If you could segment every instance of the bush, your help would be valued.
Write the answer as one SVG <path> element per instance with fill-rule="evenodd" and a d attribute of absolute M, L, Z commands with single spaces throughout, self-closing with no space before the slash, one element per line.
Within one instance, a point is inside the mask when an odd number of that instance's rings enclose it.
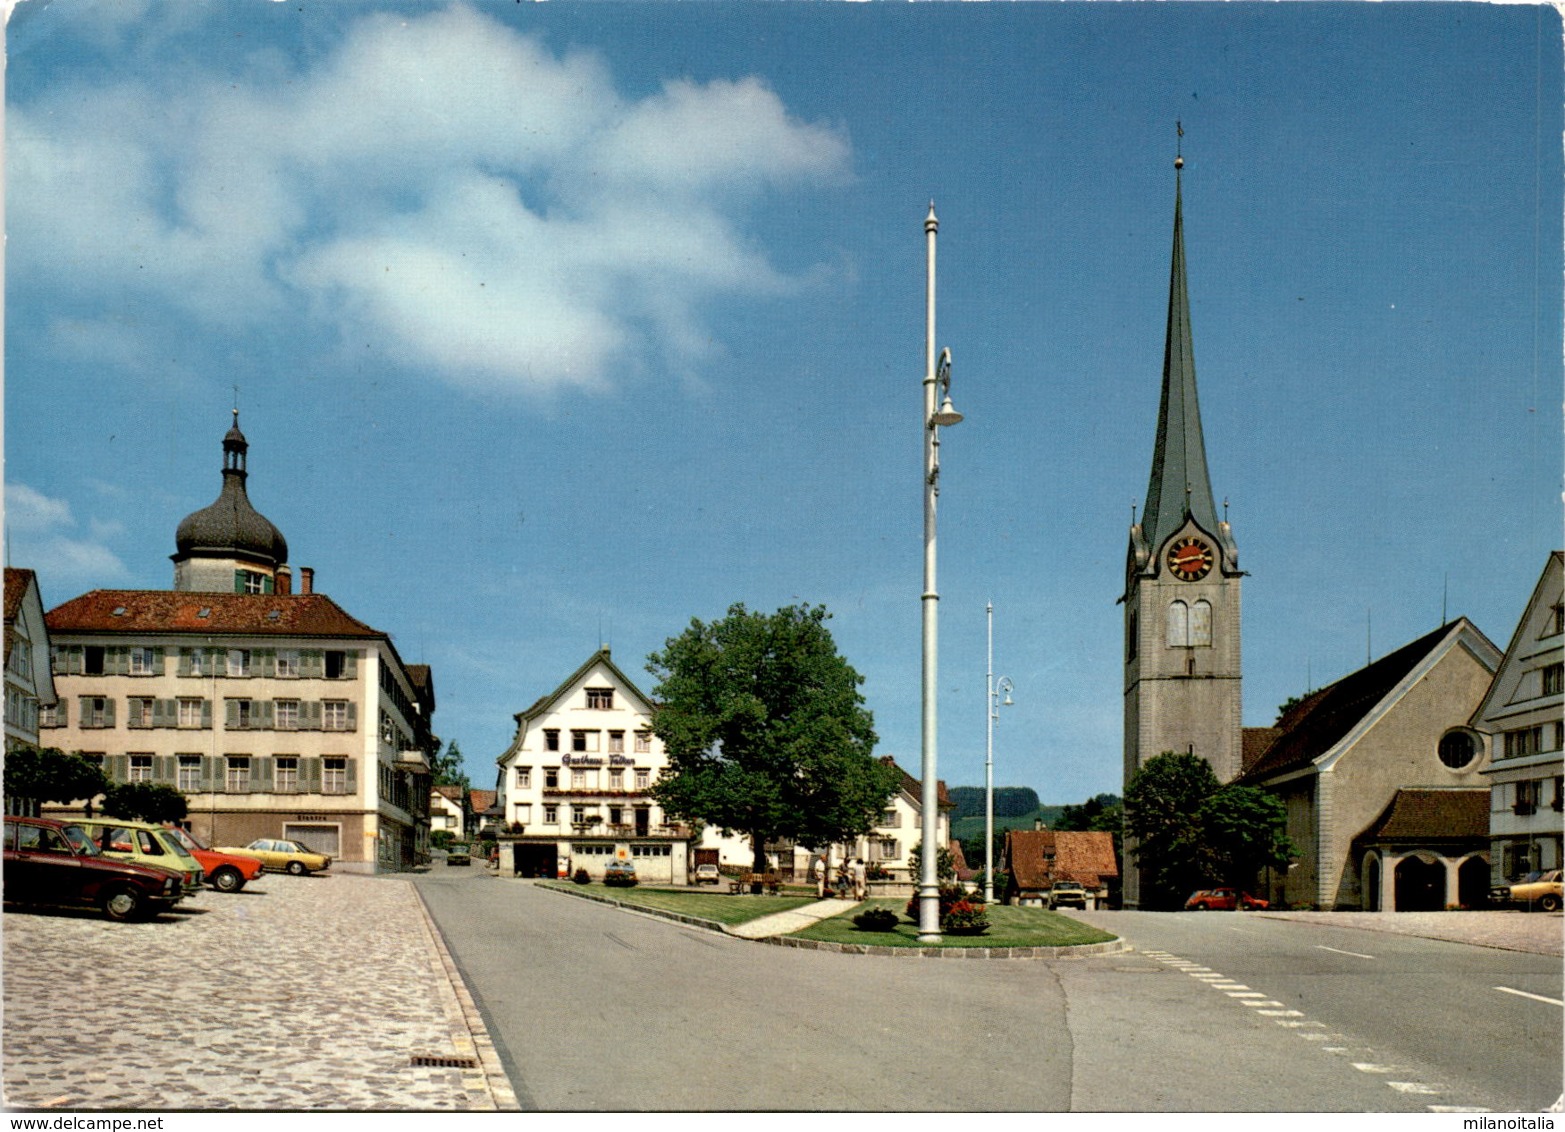
<path fill-rule="evenodd" d="M 638 883 L 638 879 L 634 872 L 624 871 L 611 871 L 605 874 L 603 882 L 605 886 L 614 887 L 635 887 Z"/>
<path fill-rule="evenodd" d="M 990 925 L 983 905 L 964 900 L 957 902 L 941 916 L 940 925 L 943 932 L 958 935 L 978 935 L 986 932 Z"/>
<path fill-rule="evenodd" d="M 893 879 L 893 874 L 882 865 L 877 862 L 871 862 L 866 867 L 866 880 L 873 881 L 888 881 Z"/>
<path fill-rule="evenodd" d="M 590 876 L 585 868 L 578 868 L 573 875 L 572 880 L 579 885 L 586 885 L 590 883 Z"/>
<path fill-rule="evenodd" d="M 876 908 L 854 915 L 853 920 L 856 930 L 874 932 L 889 932 L 894 929 L 898 921 L 898 916 L 893 910 L 884 908 Z"/>
<path fill-rule="evenodd" d="M 983 898 L 981 893 L 970 894 L 959 885 L 952 883 L 941 884 L 939 891 L 939 910 L 942 921 L 957 903 L 967 903 L 982 908 Z M 919 919 L 918 906 L 919 898 L 916 892 L 910 899 L 905 910 L 907 917 L 916 924 Z"/>

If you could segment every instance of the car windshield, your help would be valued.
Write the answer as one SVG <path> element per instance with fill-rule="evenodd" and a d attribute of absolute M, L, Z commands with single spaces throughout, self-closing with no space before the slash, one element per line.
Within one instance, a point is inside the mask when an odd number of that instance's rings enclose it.
<path fill-rule="evenodd" d="M 180 839 L 169 834 L 162 839 L 175 856 L 183 858 L 193 866 L 198 867 L 193 856 Z M 162 831 L 167 835 L 170 831 Z"/>
<path fill-rule="evenodd" d="M 207 846 L 203 844 L 187 831 L 176 827 L 167 828 L 167 833 L 187 849 L 207 850 Z"/>
<path fill-rule="evenodd" d="M 83 856 L 102 856 L 101 851 L 81 827 L 74 825 L 65 825 L 62 830 L 65 837 L 70 843 L 77 853 Z"/>

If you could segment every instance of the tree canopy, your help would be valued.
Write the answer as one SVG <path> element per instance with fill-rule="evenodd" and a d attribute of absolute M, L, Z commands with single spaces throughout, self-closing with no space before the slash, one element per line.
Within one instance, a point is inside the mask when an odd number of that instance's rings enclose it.
<path fill-rule="evenodd" d="M 171 786 L 146 782 L 130 782 L 112 786 L 104 795 L 101 809 L 104 814 L 125 819 L 155 823 L 182 821 L 188 815 L 188 803 L 183 794 Z"/>
<path fill-rule="evenodd" d="M 648 659 L 647 670 L 657 678 L 653 728 L 668 752 L 668 769 L 650 791 L 668 814 L 750 836 L 756 871 L 765 871 L 765 841 L 786 837 L 808 846 L 820 846 L 858 836 L 872 828 L 898 783 L 897 772 L 872 757 L 876 736 L 859 688 L 863 679 L 838 652 L 825 623 L 830 616 L 823 606 L 789 606 L 771 614 L 754 613 L 735 603 L 722 620 L 706 623 L 697 620 Z"/>
<path fill-rule="evenodd" d="M 1286 811 L 1281 800 L 1257 788 L 1235 785 L 1221 786 L 1209 763 L 1194 754 L 1166 752 L 1146 762 L 1132 778 L 1125 795 L 1126 831 L 1138 841 L 1133 854 L 1142 871 L 1142 904 L 1147 907 L 1178 907 L 1194 889 L 1221 883 L 1249 888 L 1263 866 L 1283 867 L 1297 851 L 1285 835 Z"/>
<path fill-rule="evenodd" d="M 4 761 L 4 789 L 5 795 L 37 802 L 68 802 L 93 799 L 108 790 L 109 782 L 100 766 L 76 754 L 68 754 L 56 748 L 41 748 L 26 744 L 16 744 L 6 749 Z"/>
<path fill-rule="evenodd" d="M 462 754 L 456 741 L 452 740 L 447 743 L 443 753 L 437 750 L 431 758 L 433 776 L 431 785 L 442 786 L 459 786 L 465 793 L 471 789 L 469 777 L 466 773 Z"/>

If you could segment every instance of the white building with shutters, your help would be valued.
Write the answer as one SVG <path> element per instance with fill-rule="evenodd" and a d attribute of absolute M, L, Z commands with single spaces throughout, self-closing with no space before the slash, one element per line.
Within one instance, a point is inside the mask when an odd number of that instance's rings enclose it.
<path fill-rule="evenodd" d="M 290 838 L 332 856 L 335 869 L 391 872 L 428 861 L 430 754 L 439 743 L 431 728 L 435 697 L 428 667 L 404 664 L 389 636 L 351 617 L 328 596 L 313 591 L 313 571 L 300 570 L 301 592 L 294 593 L 282 534 L 251 507 L 245 492 L 246 443 L 236 420 L 224 441 L 223 491 L 216 503 L 189 516 L 178 525 L 174 590 L 96 590 L 66 602 L 46 614 L 57 703 L 40 718 L 40 743 L 85 755 L 101 764 L 113 782 L 162 782 L 186 795 L 192 831 L 209 844 L 243 845 L 257 838 Z M 92 799 L 45 810 L 79 813 Z"/>

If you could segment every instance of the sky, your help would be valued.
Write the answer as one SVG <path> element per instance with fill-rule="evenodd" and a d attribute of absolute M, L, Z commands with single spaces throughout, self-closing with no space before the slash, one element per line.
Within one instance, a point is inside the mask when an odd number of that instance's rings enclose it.
<path fill-rule="evenodd" d="M 437 733 L 459 744 L 475 786 L 489 786 L 520 712 L 604 645 L 646 692 L 645 658 L 697 618 L 803 603 L 826 605 L 838 649 L 859 672 L 884 753 L 919 773 L 926 214 L 939 215 L 937 343 L 952 350 L 952 398 L 966 420 L 942 431 L 938 774 L 952 785 L 982 785 L 986 736 L 986 603 L 993 603 L 993 670 L 1016 688 L 994 727 L 995 780 L 1061 804 L 1122 787 L 1121 607 L 1128 525 L 1148 486 L 1164 339 L 1178 150 L 1194 343 L 1211 483 L 1241 552 L 1245 725 L 1462 614 L 1504 648 L 1561 529 L 1561 16 L 1544 6 L 1476 4 L 681 4 L 23 1 L 6 30 L 5 528 L 8 563 L 37 570 L 46 609 L 94 588 L 171 588 L 175 526 L 218 495 L 222 438 L 236 403 L 249 444 L 249 496 L 335 601 L 434 672 Z"/>

